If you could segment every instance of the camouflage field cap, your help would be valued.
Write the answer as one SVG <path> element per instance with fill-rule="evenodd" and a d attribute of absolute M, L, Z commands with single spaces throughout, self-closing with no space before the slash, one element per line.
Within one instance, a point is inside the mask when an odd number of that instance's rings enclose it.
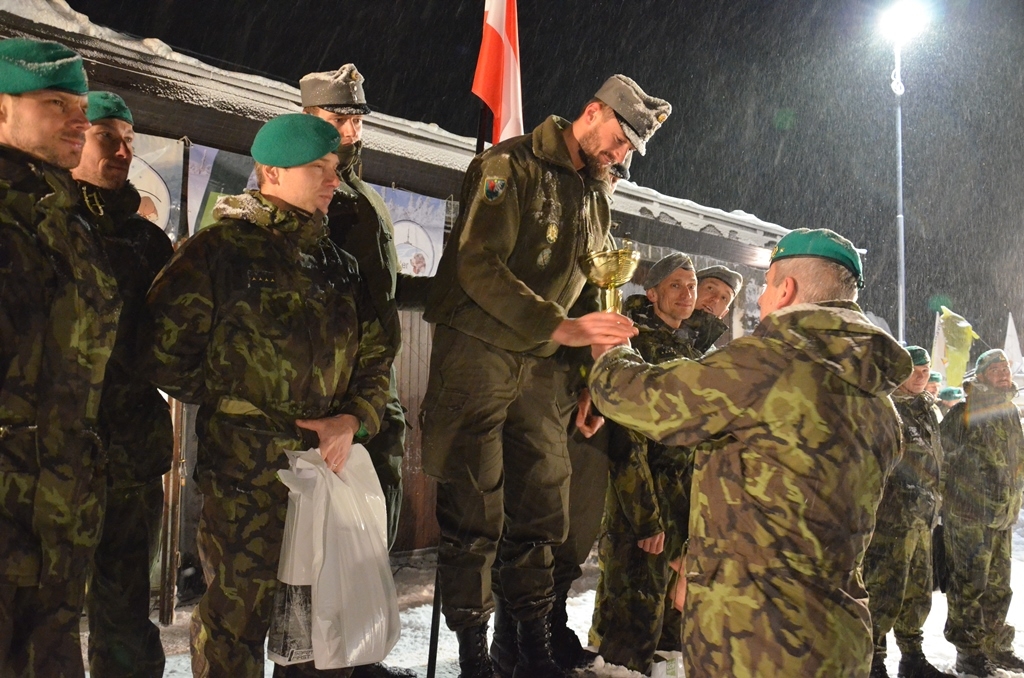
<path fill-rule="evenodd" d="M 315 116 L 302 114 L 285 114 L 272 119 L 264 124 L 257 133 L 250 150 L 252 158 L 263 165 L 284 168 L 300 166 L 314 161 L 336 150 L 340 142 L 340 135 L 334 127 L 325 121 Z"/>
<path fill-rule="evenodd" d="M 104 119 L 117 119 L 134 126 L 134 121 L 130 110 L 123 99 L 114 93 L 103 91 L 92 91 L 87 94 L 88 102 L 87 116 L 90 122 L 94 122 Z"/>
<path fill-rule="evenodd" d="M 364 78 L 352 63 L 345 64 L 335 71 L 310 73 L 301 78 L 299 83 L 300 87 L 301 102 L 303 107 L 318 107 L 339 115 L 364 115 L 370 113 L 370 109 L 366 102 L 363 86 Z"/>
<path fill-rule="evenodd" d="M 702 269 L 696 273 L 698 282 L 708 278 L 713 278 L 721 281 L 728 285 L 732 290 L 735 296 L 743 285 L 743 278 L 741 274 L 726 267 L 721 265 L 715 265 Z"/>
<path fill-rule="evenodd" d="M 958 387 L 948 387 L 941 389 L 938 393 L 938 399 L 944 401 L 954 401 L 962 399 L 964 396 L 964 392 L 962 388 Z"/>
<path fill-rule="evenodd" d="M 800 228 L 792 231 L 781 239 L 772 252 L 770 261 L 774 262 L 785 258 L 796 257 L 815 257 L 827 259 L 840 264 L 849 270 L 856 276 L 858 288 L 863 288 L 864 284 L 862 262 L 859 254 L 850 241 L 829 229 L 813 229 Z"/>
<path fill-rule="evenodd" d="M 943 377 L 941 373 L 937 371 L 931 370 L 928 382 L 931 383 L 941 383 Z"/>
<path fill-rule="evenodd" d="M 975 374 L 980 374 L 996 363 L 1003 362 L 1008 362 L 1008 358 L 1003 350 L 996 348 L 983 352 L 977 359 L 975 369 Z"/>
<path fill-rule="evenodd" d="M 616 114 L 625 135 L 636 150 L 643 156 L 646 152 L 646 143 L 671 114 L 672 108 L 668 101 L 647 95 L 632 79 L 617 73 L 605 81 L 594 97 L 609 106 Z"/>
<path fill-rule="evenodd" d="M 81 55 L 59 43 L 21 38 L 0 39 L 0 93 L 17 94 L 46 89 L 58 90 L 80 95 L 88 92 L 88 83 Z"/>
<path fill-rule="evenodd" d="M 905 346 L 906 351 L 910 354 L 914 366 L 928 365 L 931 361 L 929 353 L 925 348 L 915 345 Z"/>
<path fill-rule="evenodd" d="M 654 288 L 672 273 L 678 269 L 691 270 L 695 270 L 692 261 L 688 255 L 676 252 L 667 255 L 654 264 L 649 270 L 646 278 L 644 282 L 644 289 L 647 290 Z"/>

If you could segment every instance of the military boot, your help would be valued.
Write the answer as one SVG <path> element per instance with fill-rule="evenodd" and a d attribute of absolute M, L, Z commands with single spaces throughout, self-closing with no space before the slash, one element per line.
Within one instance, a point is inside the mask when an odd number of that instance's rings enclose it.
<path fill-rule="evenodd" d="M 508 611 L 506 604 L 501 598 L 495 595 L 494 628 L 489 654 L 495 674 L 501 678 L 512 678 L 518 658 L 518 624 Z"/>
<path fill-rule="evenodd" d="M 994 675 L 997 668 L 985 655 L 980 653 L 972 654 L 962 654 L 958 651 L 955 667 L 957 673 L 978 678 L 987 678 Z"/>
<path fill-rule="evenodd" d="M 1013 650 L 991 652 L 987 655 L 991 662 L 998 668 L 1014 672 L 1020 672 L 1024 671 L 1024 660 L 1014 654 Z"/>
<path fill-rule="evenodd" d="M 584 648 L 575 632 L 568 627 L 568 620 L 566 607 L 567 601 L 567 594 L 561 594 L 556 596 L 550 615 L 551 641 L 554 660 L 564 669 L 572 670 L 589 666 L 596 660 L 598 654 Z"/>
<path fill-rule="evenodd" d="M 518 631 L 518 660 L 514 671 L 513 678 L 565 678 L 568 674 L 554 659 L 552 650 L 550 624 L 549 617 L 545 615 L 538 618 L 519 622 Z"/>
<path fill-rule="evenodd" d="M 459 645 L 460 678 L 494 678 L 494 671 L 487 647 L 487 623 L 455 631 Z"/>
<path fill-rule="evenodd" d="M 877 655 L 873 655 L 872 660 L 869 678 L 890 678 L 884 663 L 884 657 Z"/>
<path fill-rule="evenodd" d="M 898 678 L 955 678 L 954 674 L 951 674 L 940 671 L 930 664 L 922 652 L 910 653 L 909 652 L 902 655 L 899 663 Z"/>

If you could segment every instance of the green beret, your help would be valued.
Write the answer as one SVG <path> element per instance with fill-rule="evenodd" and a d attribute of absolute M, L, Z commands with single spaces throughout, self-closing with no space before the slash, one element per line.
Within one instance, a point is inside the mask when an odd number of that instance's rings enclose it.
<path fill-rule="evenodd" d="M 703 269 L 697 272 L 697 278 L 698 282 L 708 278 L 713 278 L 721 281 L 728 285 L 732 290 L 734 295 L 737 295 L 743 283 L 743 278 L 741 274 L 721 265 L 715 265 Z"/>
<path fill-rule="evenodd" d="M 919 346 L 912 345 L 905 347 L 910 355 L 914 366 L 928 365 L 931 361 L 930 356 L 927 350 Z"/>
<path fill-rule="evenodd" d="M 942 383 L 943 375 L 939 371 L 931 370 L 929 378 L 929 383 Z"/>
<path fill-rule="evenodd" d="M 677 269 L 694 270 L 692 261 L 688 255 L 677 252 L 673 252 L 659 260 L 649 269 L 643 285 L 646 291 L 655 287 Z"/>
<path fill-rule="evenodd" d="M 863 270 L 860 255 L 850 241 L 829 229 L 811 229 L 800 228 L 792 231 L 781 239 L 771 253 L 771 262 L 790 257 L 815 257 L 827 259 L 840 264 L 852 272 L 856 277 L 859 289 L 864 287 Z"/>
<path fill-rule="evenodd" d="M 256 134 L 250 150 L 251 156 L 262 165 L 284 168 L 300 166 L 314 161 L 336 150 L 340 143 L 340 135 L 334 127 L 317 116 L 302 114 L 284 114 L 265 123 Z"/>
<path fill-rule="evenodd" d="M 1003 350 L 998 348 L 988 350 L 979 355 L 976 362 L 975 373 L 980 374 L 994 364 L 1001 362 L 1008 362 L 1008 358 Z"/>
<path fill-rule="evenodd" d="M 948 387 L 941 389 L 938 393 L 938 399 L 943 401 L 958 400 L 962 399 L 964 396 L 964 392 L 962 388 L 958 387 Z"/>
<path fill-rule="evenodd" d="M 105 119 L 116 119 L 121 120 L 129 124 L 134 125 L 133 115 L 122 98 L 114 93 L 103 91 L 92 91 L 87 94 L 88 102 L 87 116 L 90 123 Z"/>
<path fill-rule="evenodd" d="M 60 90 L 80 95 L 88 92 L 88 84 L 81 55 L 59 43 L 40 41 L 24 38 L 0 39 L 0 93 L 17 94 L 46 89 Z"/>

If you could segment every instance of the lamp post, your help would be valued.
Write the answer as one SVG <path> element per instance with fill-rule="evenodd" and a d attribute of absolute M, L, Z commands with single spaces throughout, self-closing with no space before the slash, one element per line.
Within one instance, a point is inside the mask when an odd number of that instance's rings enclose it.
<path fill-rule="evenodd" d="M 880 23 L 883 34 L 892 41 L 894 48 L 895 65 L 892 75 L 891 87 L 896 97 L 897 185 L 897 222 L 898 290 L 898 339 L 901 343 L 905 342 L 906 286 L 905 242 L 903 204 L 902 118 L 901 109 L 901 98 L 905 89 L 901 79 L 901 49 L 904 44 L 922 31 L 928 20 L 928 12 L 922 4 L 913 0 L 902 0 L 882 14 Z"/>

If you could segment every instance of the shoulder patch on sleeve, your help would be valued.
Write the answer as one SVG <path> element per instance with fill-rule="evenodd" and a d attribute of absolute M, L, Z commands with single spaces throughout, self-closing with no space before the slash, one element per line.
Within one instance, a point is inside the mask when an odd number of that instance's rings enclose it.
<path fill-rule="evenodd" d="M 495 176 L 489 176 L 484 179 L 482 186 L 484 200 L 490 204 L 497 204 L 501 202 L 504 197 L 508 184 L 507 179 Z"/>

